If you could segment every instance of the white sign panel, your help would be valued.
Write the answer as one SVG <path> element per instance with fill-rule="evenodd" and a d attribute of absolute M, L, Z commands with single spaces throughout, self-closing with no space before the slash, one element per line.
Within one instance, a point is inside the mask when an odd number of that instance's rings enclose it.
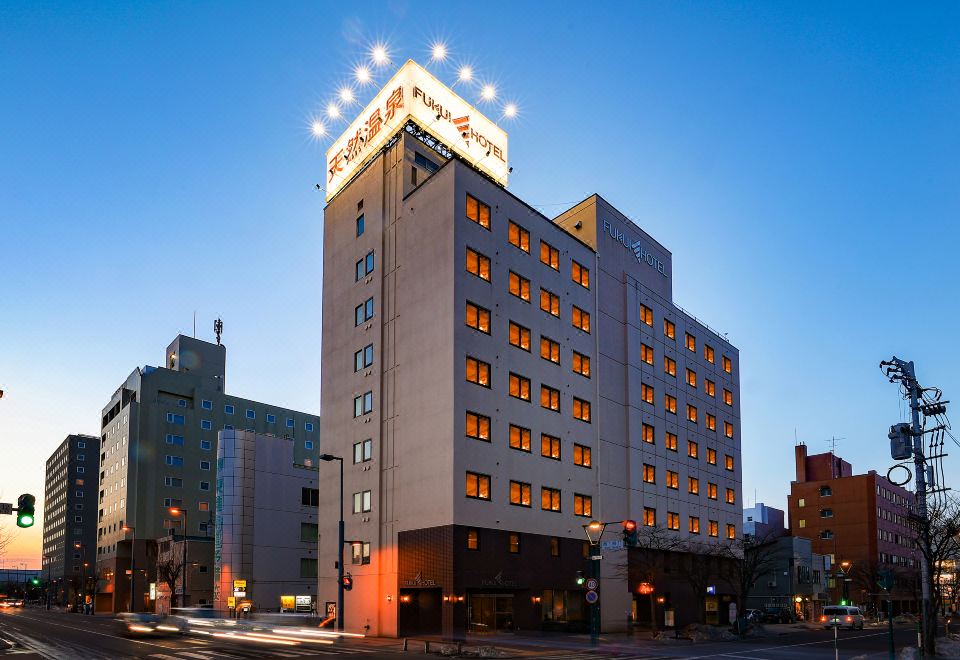
<path fill-rule="evenodd" d="M 624 541 L 621 539 L 611 540 L 601 541 L 601 549 L 615 551 L 624 549 Z"/>
<path fill-rule="evenodd" d="M 380 91 L 328 150 L 326 157 L 326 201 L 330 200 L 378 151 L 410 118 L 453 151 L 505 187 L 508 179 L 507 134 L 452 90 L 415 62 L 409 59 Z"/>

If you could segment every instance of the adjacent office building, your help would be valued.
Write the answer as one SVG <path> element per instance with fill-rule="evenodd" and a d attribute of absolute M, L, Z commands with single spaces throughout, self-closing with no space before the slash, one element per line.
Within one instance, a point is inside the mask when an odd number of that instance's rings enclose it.
<path fill-rule="evenodd" d="M 81 595 L 84 582 L 94 575 L 97 529 L 97 490 L 99 467 L 99 437 L 75 434 L 67 436 L 46 461 L 43 513 L 43 577 L 52 584 L 51 595 L 52 601 L 58 604 L 73 602 Z"/>
<path fill-rule="evenodd" d="M 353 138 L 354 126 L 328 152 L 328 197 L 324 233 L 322 420 L 325 451 L 346 458 L 346 538 L 359 541 L 346 564 L 354 582 L 345 604 L 345 626 L 379 635 L 584 627 L 587 607 L 575 575 L 589 566 L 584 524 L 632 519 L 676 538 L 709 545 L 738 537 L 741 525 L 741 489 L 738 351 L 728 340 L 672 302 L 672 253 L 597 194 L 551 220 L 506 190 L 488 166 L 506 156 L 506 136 L 486 126 L 484 118 L 432 77 L 413 69 L 414 83 L 403 82 L 411 61 L 360 116 L 364 141 Z M 600 593 L 604 630 L 623 630 L 639 596 L 628 569 L 640 551 L 604 552 Z M 320 500 L 320 600 L 336 602 L 337 502 L 332 490 Z M 701 618 L 694 605 L 703 599 L 688 592 L 660 593 L 675 605 L 678 624 Z M 325 484 L 337 478 L 334 463 L 320 467 Z M 619 524 L 613 523 L 604 538 L 619 538 Z"/>
<path fill-rule="evenodd" d="M 311 461 L 319 441 L 318 416 L 229 395 L 225 387 L 226 347 L 180 335 L 167 347 L 162 367 L 136 368 L 120 386 L 103 409 L 99 445 L 100 459 L 97 537 L 98 611 L 122 611 L 129 603 L 131 547 L 135 544 L 137 575 L 134 606 L 137 610 L 152 609 L 149 586 L 156 583 L 156 546 L 158 539 L 186 536 L 189 544 L 208 548 L 208 558 L 197 560 L 199 566 L 213 567 L 214 508 L 217 476 L 217 433 L 221 430 L 243 429 L 291 438 L 294 455 L 301 462 Z M 180 603 L 197 606 L 211 597 L 189 594 L 190 574 L 187 575 L 188 592 Z M 171 507 L 186 513 L 172 514 Z"/>
<path fill-rule="evenodd" d="M 218 467 L 216 521 L 214 602 L 216 609 L 224 611 L 251 606 L 258 611 L 316 611 L 318 521 L 317 514 L 319 491 L 316 445 L 308 454 L 296 452 L 296 439 L 236 430 L 220 431 L 217 455 Z"/>
<path fill-rule="evenodd" d="M 877 586 L 881 572 L 890 571 L 894 579 L 892 597 L 895 614 L 904 611 L 915 612 L 919 577 L 919 557 L 914 545 L 914 534 L 909 521 L 914 494 L 873 471 L 854 476 L 851 464 L 831 452 L 808 456 L 806 444 L 800 443 L 795 448 L 796 480 L 792 482 L 788 503 L 790 531 L 792 535 L 811 539 L 814 551 L 828 556 L 832 565 L 831 594 L 836 602 L 846 598 L 858 603 L 879 607 L 886 599 Z M 846 577 L 840 574 L 844 562 L 850 562 Z"/>

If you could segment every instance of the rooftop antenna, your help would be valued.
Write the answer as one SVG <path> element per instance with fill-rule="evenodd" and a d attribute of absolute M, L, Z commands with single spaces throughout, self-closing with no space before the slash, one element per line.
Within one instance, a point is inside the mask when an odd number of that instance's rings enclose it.
<path fill-rule="evenodd" d="M 221 345 L 221 337 L 223 330 L 223 324 L 222 319 L 218 318 L 214 322 L 214 330 L 216 338 L 217 345 Z"/>
<path fill-rule="evenodd" d="M 844 437 L 837 438 L 839 437 L 832 436 L 831 439 L 825 440 L 825 442 L 830 443 L 831 447 L 830 451 L 831 457 L 831 478 L 837 478 L 837 462 L 833 459 L 835 459 L 835 454 L 836 446 L 838 442 L 847 439 Z"/>
<path fill-rule="evenodd" d="M 193 338 L 196 339 L 196 310 L 194 310 L 193 315 Z"/>

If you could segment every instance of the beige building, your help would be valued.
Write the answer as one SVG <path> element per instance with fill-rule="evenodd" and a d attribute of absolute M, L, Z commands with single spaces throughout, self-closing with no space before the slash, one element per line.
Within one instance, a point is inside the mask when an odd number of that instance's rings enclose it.
<path fill-rule="evenodd" d="M 344 606 L 346 628 L 384 635 L 527 629 L 585 629 L 586 605 L 575 575 L 589 567 L 583 525 L 594 519 L 612 522 L 603 540 L 620 538 L 619 520 L 632 519 L 678 537 L 712 544 L 740 534 L 741 491 L 738 351 L 726 339 L 672 303 L 672 254 L 598 195 L 590 197 L 555 219 L 549 219 L 442 147 L 411 123 L 332 198 L 325 212 L 324 237 L 322 419 L 325 452 L 344 457 L 346 502 L 347 569 L 354 581 Z M 634 610 L 637 588 L 628 578 L 632 552 L 605 552 L 601 596 L 604 630 L 622 630 Z M 331 488 L 320 493 L 319 597 L 328 612 L 336 600 L 337 497 Z M 323 483 L 337 483 L 336 463 L 320 465 Z"/>
<path fill-rule="evenodd" d="M 135 567 L 149 571 L 137 574 L 135 608 L 139 611 L 153 609 L 148 585 L 156 582 L 156 541 L 186 535 L 191 544 L 208 548 L 203 564 L 212 583 L 213 565 L 214 512 L 217 474 L 217 434 L 220 430 L 241 429 L 293 438 L 295 458 L 305 463 L 319 447 L 319 417 L 227 394 L 225 385 L 226 347 L 180 335 L 166 349 L 163 366 L 137 368 L 116 391 L 102 412 L 98 506 L 97 553 L 97 611 L 126 611 L 129 602 L 131 546 L 136 539 Z M 189 573 L 186 605 L 211 603 L 210 595 L 191 595 Z M 171 506 L 185 510 L 185 515 L 171 515 Z"/>

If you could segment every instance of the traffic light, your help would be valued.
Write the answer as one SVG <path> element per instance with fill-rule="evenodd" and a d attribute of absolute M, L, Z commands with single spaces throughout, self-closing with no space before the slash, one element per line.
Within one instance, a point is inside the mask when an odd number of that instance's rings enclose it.
<path fill-rule="evenodd" d="M 583 571 L 578 570 L 576 573 L 576 585 L 581 586 L 585 583 L 586 579 Z"/>
<path fill-rule="evenodd" d="M 37 586 L 40 584 L 40 580 L 37 578 L 32 578 L 31 581 L 32 585 Z"/>
<path fill-rule="evenodd" d="M 33 526 L 35 518 L 35 496 L 28 494 L 23 494 L 18 498 L 17 517 L 17 526 L 24 528 L 28 528 Z"/>
<path fill-rule="evenodd" d="M 622 522 L 622 536 L 625 546 L 633 546 L 637 544 L 637 536 L 638 534 L 636 521 L 628 519 Z"/>
<path fill-rule="evenodd" d="M 352 576 L 349 574 L 344 575 L 342 584 L 344 591 L 349 591 L 352 589 L 353 581 Z"/>

